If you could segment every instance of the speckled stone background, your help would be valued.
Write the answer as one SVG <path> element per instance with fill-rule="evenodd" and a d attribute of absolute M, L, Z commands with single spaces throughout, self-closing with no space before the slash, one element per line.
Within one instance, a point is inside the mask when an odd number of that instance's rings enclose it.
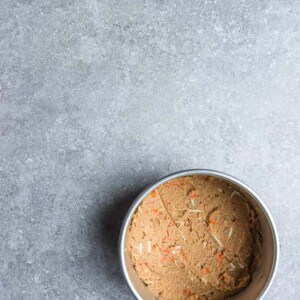
<path fill-rule="evenodd" d="M 300 246 L 299 239 L 300 217 L 300 17 L 300 2 L 284 0 L 159 0 L 102 1 L 94 0 L 0 0 L 0 289 L 0 299 L 133 299 L 120 273 L 117 258 L 117 238 L 121 221 L 131 201 L 146 185 L 171 172 L 189 168 L 211 168 L 230 173 L 246 182 L 262 196 L 274 216 L 281 240 L 281 259 L 276 279 L 266 299 L 300 299 Z"/>

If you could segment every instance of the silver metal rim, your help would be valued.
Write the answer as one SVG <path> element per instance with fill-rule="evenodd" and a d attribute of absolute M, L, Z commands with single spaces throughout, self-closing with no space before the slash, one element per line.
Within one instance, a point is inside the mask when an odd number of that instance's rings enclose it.
<path fill-rule="evenodd" d="M 274 249 L 275 257 L 273 262 L 272 271 L 266 284 L 259 297 L 260 300 L 266 295 L 269 289 L 273 282 L 278 267 L 280 251 L 280 247 L 278 233 L 273 219 L 270 212 L 260 197 L 247 185 L 238 179 L 228 174 L 213 170 L 205 169 L 191 169 L 173 173 L 162 178 L 145 188 L 134 201 L 130 207 L 123 221 L 119 237 L 119 259 L 124 277 L 131 291 L 135 298 L 139 300 L 143 300 L 139 295 L 130 280 L 126 267 L 125 263 L 124 250 L 124 245 L 125 241 L 126 231 L 131 220 L 133 214 L 138 206 L 147 194 L 154 189 L 160 185 L 168 181 L 179 177 L 195 175 L 209 175 L 225 179 L 235 184 L 245 190 L 254 198 L 265 214 L 266 218 L 267 218 L 273 235 L 274 241 Z"/>

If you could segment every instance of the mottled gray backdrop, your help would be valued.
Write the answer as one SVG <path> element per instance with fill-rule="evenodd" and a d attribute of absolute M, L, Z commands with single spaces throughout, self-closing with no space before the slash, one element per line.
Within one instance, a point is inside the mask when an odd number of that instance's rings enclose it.
<path fill-rule="evenodd" d="M 300 2 L 295 0 L 127 0 L 0 0 L 0 299 L 132 299 L 120 272 L 117 259 L 117 238 L 121 220 L 129 204 L 143 187 L 162 176 L 174 171 L 190 168 L 210 168 L 227 172 L 245 181 L 262 196 L 273 215 L 281 238 L 281 261 L 276 279 L 266 299 L 300 299 L 300 245 L 299 241 L 300 211 L 300 15 Z"/>

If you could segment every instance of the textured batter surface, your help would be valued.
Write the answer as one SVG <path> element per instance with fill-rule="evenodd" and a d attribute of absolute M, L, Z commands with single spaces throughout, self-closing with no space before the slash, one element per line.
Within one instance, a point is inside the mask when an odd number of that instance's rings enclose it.
<path fill-rule="evenodd" d="M 189 168 L 211 168 L 229 173 L 249 184 L 265 201 L 273 215 L 281 238 L 281 256 L 278 275 L 266 299 L 300 299 L 300 244 L 299 239 L 300 217 L 300 127 L 299 123 L 300 107 L 300 1 L 276 0 L 119 0 L 0 0 L 0 17 L 0 294 L 2 299 L 32 300 L 55 299 L 133 299 L 120 273 L 117 258 L 117 241 L 120 222 L 129 204 L 146 185 L 171 172 Z"/>
<path fill-rule="evenodd" d="M 261 241 L 259 224 L 255 213 L 246 199 L 232 186 L 222 180 L 206 176 L 184 177 L 170 181 L 157 188 L 143 200 L 133 217 L 129 232 L 129 244 L 132 260 L 139 276 L 158 299 L 224 299 L 238 292 L 249 284 L 251 277 L 260 258 Z"/>

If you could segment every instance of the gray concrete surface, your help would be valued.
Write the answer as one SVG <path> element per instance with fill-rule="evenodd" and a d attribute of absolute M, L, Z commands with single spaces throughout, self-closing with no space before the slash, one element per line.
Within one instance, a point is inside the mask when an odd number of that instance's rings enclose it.
<path fill-rule="evenodd" d="M 105 0 L 1 0 L 0 21 L 0 299 L 132 299 L 120 272 L 117 260 L 117 237 L 121 220 L 130 202 L 145 185 L 173 171 L 190 168 L 210 168 L 227 172 L 245 181 L 262 196 L 273 215 L 281 238 L 282 253 L 277 277 L 266 299 L 300 299 L 300 248 L 299 237 L 300 215 L 300 121 L 300 2 L 284 0 L 193 0 L 141 0 L 121 1 Z"/>

